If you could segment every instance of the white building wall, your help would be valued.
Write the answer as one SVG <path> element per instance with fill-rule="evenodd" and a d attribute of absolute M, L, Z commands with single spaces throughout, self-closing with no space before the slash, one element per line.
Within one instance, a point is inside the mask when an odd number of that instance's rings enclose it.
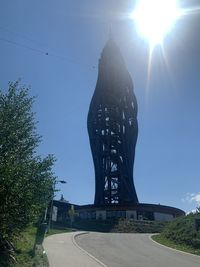
<path fill-rule="evenodd" d="M 96 219 L 98 220 L 99 219 L 106 220 L 106 211 L 104 210 L 97 210 L 96 213 Z"/>
<path fill-rule="evenodd" d="M 131 218 L 136 220 L 137 218 L 137 216 L 136 211 L 132 210 L 127 210 L 126 213 L 126 217 L 127 219 L 131 219 Z"/>
<path fill-rule="evenodd" d="M 162 213 L 154 212 L 154 217 L 156 221 L 172 221 L 174 218 L 172 214 L 166 214 Z"/>
<path fill-rule="evenodd" d="M 57 220 L 58 207 L 54 206 L 53 205 L 52 214 L 52 221 L 56 222 Z"/>

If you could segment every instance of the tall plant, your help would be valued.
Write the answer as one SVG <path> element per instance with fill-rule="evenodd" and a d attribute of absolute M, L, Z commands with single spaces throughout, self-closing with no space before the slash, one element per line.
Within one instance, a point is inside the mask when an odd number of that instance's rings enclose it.
<path fill-rule="evenodd" d="M 52 169 L 54 158 L 51 154 L 44 158 L 38 155 L 36 150 L 42 138 L 37 134 L 36 123 L 32 109 L 34 98 L 29 96 L 29 89 L 21 85 L 19 80 L 15 82 L 10 82 L 7 91 L 0 91 L 0 248 L 1 258 L 6 252 L 11 256 L 13 238 L 31 222 L 35 220 L 47 204 L 52 194 L 53 183 L 55 179 Z"/>

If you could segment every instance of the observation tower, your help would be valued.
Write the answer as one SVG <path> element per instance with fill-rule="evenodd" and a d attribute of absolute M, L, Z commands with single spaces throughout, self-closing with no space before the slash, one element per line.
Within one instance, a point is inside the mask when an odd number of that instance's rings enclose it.
<path fill-rule="evenodd" d="M 98 77 L 96 87 L 89 108 L 87 123 L 91 149 L 92 153 L 95 171 L 95 198 L 94 205 L 125 204 L 133 204 L 138 203 L 138 199 L 133 180 L 133 169 L 135 154 L 135 148 L 138 134 L 137 111 L 137 103 L 133 88 L 133 83 L 122 56 L 120 50 L 114 41 L 110 38 L 103 49 L 99 62 Z"/>

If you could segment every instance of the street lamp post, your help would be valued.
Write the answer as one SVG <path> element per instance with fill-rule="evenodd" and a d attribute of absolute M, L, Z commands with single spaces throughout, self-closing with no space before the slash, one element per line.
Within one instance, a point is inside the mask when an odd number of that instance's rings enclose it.
<path fill-rule="evenodd" d="M 48 227 L 48 231 L 50 231 L 52 219 L 53 207 L 54 194 L 56 185 L 57 184 L 59 183 L 66 184 L 67 182 L 63 180 L 55 180 L 53 184 L 53 192 L 51 201 L 50 210 L 49 218 Z"/>

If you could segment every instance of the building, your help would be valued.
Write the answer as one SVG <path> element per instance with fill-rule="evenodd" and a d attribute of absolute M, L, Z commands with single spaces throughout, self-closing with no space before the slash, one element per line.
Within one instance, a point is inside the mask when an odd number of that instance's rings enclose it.
<path fill-rule="evenodd" d="M 120 204 L 133 204 L 138 203 L 138 199 L 133 181 L 133 168 L 135 153 L 135 148 L 138 134 L 137 111 L 137 102 L 133 90 L 133 83 L 119 49 L 115 42 L 110 38 L 104 48 L 99 61 L 99 69 L 97 83 L 90 105 L 87 123 L 91 149 L 94 163 L 95 173 L 95 205 Z"/>
<path fill-rule="evenodd" d="M 139 203 L 133 180 L 133 170 L 138 130 L 137 113 L 138 109 L 137 102 L 133 89 L 133 83 L 122 56 L 120 50 L 114 41 L 110 38 L 103 49 L 99 62 L 98 77 L 96 87 L 89 108 L 87 123 L 91 149 L 93 158 L 95 173 L 95 196 L 94 205 L 75 206 L 77 215 L 83 219 L 101 219 L 103 220 L 117 218 L 130 218 L 138 220 L 148 220 L 169 221 L 177 217 L 186 214 L 182 210 L 172 207 L 153 204 Z"/>
<path fill-rule="evenodd" d="M 133 83 L 119 49 L 115 42 L 110 38 L 103 49 L 99 63 L 99 69 L 96 87 L 90 104 L 87 123 L 91 149 L 93 158 L 95 173 L 95 196 L 94 205 L 81 205 L 83 206 L 73 205 L 75 213 L 80 219 L 100 220 L 106 220 L 119 218 L 123 218 L 139 220 L 146 220 L 169 221 L 177 217 L 186 214 L 182 210 L 172 207 L 156 204 L 139 203 L 133 180 L 133 169 L 135 154 L 135 148 L 138 134 L 137 111 L 137 101 L 133 89 Z M 67 213 L 71 204 L 67 203 L 55 203 L 58 208 L 58 220 L 62 220 L 62 218 L 69 219 Z M 61 208 L 65 214 L 59 211 Z"/>
<path fill-rule="evenodd" d="M 91 205 L 76 206 L 76 212 L 79 218 L 83 219 L 87 219 L 106 220 L 118 218 L 131 219 L 137 220 L 164 221 L 170 221 L 177 217 L 182 216 L 185 214 L 182 210 L 172 207 L 161 205 L 141 203 L 129 205 L 105 205 L 101 206 Z"/>
<path fill-rule="evenodd" d="M 91 204 L 92 205 L 79 205 L 71 204 L 61 200 L 53 200 L 53 221 L 60 223 L 64 223 L 70 220 L 70 210 L 73 206 L 75 210 L 74 216 L 80 219 L 89 220 L 109 220 L 122 218 L 127 219 L 139 220 L 164 221 L 170 221 L 177 217 L 181 216 L 185 214 L 182 210 L 172 207 L 162 205 L 139 203 L 128 205 L 117 205 L 113 204 L 109 205 L 103 205 L 99 206 Z"/>

